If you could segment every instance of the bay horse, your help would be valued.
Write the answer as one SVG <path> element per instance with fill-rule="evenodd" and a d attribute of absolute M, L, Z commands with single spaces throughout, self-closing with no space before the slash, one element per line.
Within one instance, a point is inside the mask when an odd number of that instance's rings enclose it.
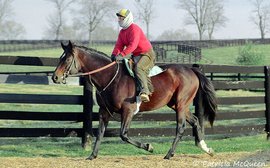
<path fill-rule="evenodd" d="M 53 74 L 52 79 L 55 83 L 65 83 L 66 78 L 70 75 L 74 74 L 92 72 L 98 69 L 103 68 L 103 70 L 86 76 L 97 89 L 97 100 L 99 107 L 99 124 L 98 133 L 92 153 L 87 159 L 91 160 L 97 158 L 99 147 L 110 118 L 112 114 L 117 113 L 121 115 L 121 121 L 120 136 L 122 140 L 146 151 L 153 152 L 153 148 L 151 144 L 138 142 L 132 139 L 128 136 L 128 132 L 136 107 L 136 86 L 135 81 L 128 73 L 122 63 L 112 63 L 109 57 L 105 54 L 95 50 L 81 46 L 75 45 L 69 41 L 67 45 L 61 44 L 64 51 L 60 59 L 60 61 Z M 176 112 L 176 135 L 173 141 L 172 145 L 164 159 L 170 159 L 174 154 L 177 145 L 183 135 L 187 122 L 193 127 L 195 140 L 200 148 L 209 155 L 213 156 L 213 150 L 207 147 L 202 135 L 200 126 L 197 117 L 190 112 L 189 107 L 199 89 L 203 97 L 204 115 L 212 126 L 216 115 L 217 106 L 214 88 L 212 84 L 200 71 L 195 68 L 190 68 L 176 64 L 166 64 L 160 67 L 164 69 L 163 72 L 150 78 L 154 87 L 154 91 L 150 98 L 150 102 L 142 102 L 139 111 L 151 111 L 162 107 L 166 105 Z M 110 64 L 112 66 L 102 68 Z"/>

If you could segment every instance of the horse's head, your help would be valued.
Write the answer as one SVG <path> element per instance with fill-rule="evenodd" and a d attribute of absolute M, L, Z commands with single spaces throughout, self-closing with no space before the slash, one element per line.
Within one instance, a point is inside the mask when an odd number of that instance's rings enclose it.
<path fill-rule="evenodd" d="M 52 79 L 54 83 L 66 83 L 66 78 L 71 74 L 76 74 L 80 70 L 80 66 L 78 61 L 77 60 L 77 53 L 75 50 L 75 46 L 69 41 L 68 45 L 64 45 L 62 42 L 61 45 L 64 51 L 60 58 L 60 60 L 53 74 Z"/>

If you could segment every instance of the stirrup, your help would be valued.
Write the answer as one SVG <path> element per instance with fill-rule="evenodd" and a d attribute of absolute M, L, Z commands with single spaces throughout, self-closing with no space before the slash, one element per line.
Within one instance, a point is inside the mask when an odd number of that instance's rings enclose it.
<path fill-rule="evenodd" d="M 144 93 L 140 94 L 141 101 L 144 102 L 149 102 L 150 100 L 148 95 Z"/>

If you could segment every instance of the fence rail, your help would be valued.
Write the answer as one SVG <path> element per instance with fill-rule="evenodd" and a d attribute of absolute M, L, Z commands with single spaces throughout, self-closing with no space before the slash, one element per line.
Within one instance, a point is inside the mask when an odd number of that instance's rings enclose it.
<path fill-rule="evenodd" d="M 248 67 L 240 66 L 201 65 L 200 65 L 199 68 L 211 79 L 215 79 L 212 81 L 217 91 L 218 90 L 243 89 L 244 90 L 259 89 L 265 92 L 265 96 L 235 97 L 218 97 L 218 104 L 222 106 L 243 105 L 255 105 L 260 104 L 266 110 L 249 110 L 238 112 L 230 111 L 219 111 L 217 117 L 217 121 L 235 120 L 242 119 L 252 119 L 257 120 L 258 118 L 264 120 L 263 123 L 244 125 L 219 125 L 212 128 L 205 128 L 205 135 L 222 134 L 229 136 L 236 134 L 248 134 L 251 132 L 261 132 L 266 131 L 269 137 L 270 128 L 269 125 L 270 121 L 269 96 L 269 68 L 261 66 L 252 66 Z M 92 97 L 92 89 L 89 83 L 82 80 L 80 80 L 83 87 L 83 91 L 82 95 L 42 94 L 44 95 L 15 93 L 0 93 L 0 103 L 15 103 L 46 104 L 51 105 L 58 104 L 67 105 L 74 104 L 83 106 L 82 112 L 56 112 L 22 111 L 18 109 L 15 111 L 6 111 L 0 110 L 0 120 L 28 120 L 57 121 L 70 121 L 83 122 L 83 128 L 0 128 L 0 137 L 25 137 L 48 136 L 62 137 L 63 136 L 75 136 L 82 137 L 82 142 L 86 142 L 89 135 L 96 135 L 97 129 L 92 127 L 93 122 L 98 120 L 98 113 L 92 111 L 93 104 Z M 58 59 L 34 57 L 15 57 L 5 56 L 0 58 L 0 64 L 43 66 L 56 66 Z M 138 128 L 130 130 L 131 136 L 162 136 L 171 136 L 175 134 L 175 128 Z M 134 121 L 175 121 L 174 113 L 164 113 L 140 113 L 134 117 Z M 109 128 L 104 136 L 117 136 L 120 130 L 113 128 Z M 251 74 L 253 73 L 259 75 L 258 78 L 241 78 L 245 74 Z M 191 135 L 192 131 L 189 127 L 185 133 Z M 221 74 L 224 79 L 220 80 L 217 76 Z M 38 75 L 49 75 L 50 73 L 44 73 Z M 188 64 L 184 64 L 190 67 L 195 65 Z M 31 60 L 38 58 L 39 62 Z M 234 81 L 239 78 L 240 73 L 240 81 Z M 30 76 L 26 72 L 24 76 Z M 232 78 L 233 74 L 235 78 Z"/>

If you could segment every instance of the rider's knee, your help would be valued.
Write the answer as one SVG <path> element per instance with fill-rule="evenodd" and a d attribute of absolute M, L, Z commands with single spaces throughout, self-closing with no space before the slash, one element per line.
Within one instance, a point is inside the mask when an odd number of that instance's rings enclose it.
<path fill-rule="evenodd" d="M 143 68 L 145 67 L 141 67 L 143 66 L 137 64 L 136 66 L 135 64 L 134 71 L 136 72 L 140 72 L 145 70 Z"/>

